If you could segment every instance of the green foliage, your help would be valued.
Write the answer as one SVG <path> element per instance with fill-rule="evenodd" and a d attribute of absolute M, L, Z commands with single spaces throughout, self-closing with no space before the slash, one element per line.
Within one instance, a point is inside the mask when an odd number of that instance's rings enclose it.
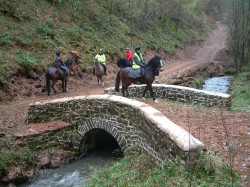
<path fill-rule="evenodd" d="M 35 156 L 35 155 L 33 151 L 25 147 L 24 148 L 20 147 L 13 147 L 5 142 L 4 140 L 0 139 L 0 176 L 2 177 L 4 173 L 5 173 L 8 171 L 9 167 L 21 166 L 24 167 L 31 167 L 35 165 L 36 165 Z"/>
<path fill-rule="evenodd" d="M 81 40 L 82 40 L 83 36 L 83 29 L 82 31 L 79 27 L 75 26 L 76 27 L 71 27 L 63 29 L 62 32 L 62 36 L 63 34 L 66 38 L 65 39 L 72 42 L 72 41 L 77 42 Z"/>
<path fill-rule="evenodd" d="M 3 57 L 2 53 L 1 52 L 0 50 L 0 81 L 3 81 L 5 77 L 5 74 L 3 66 L 4 66 Z M 1 144 L 0 146 L 1 148 Z"/>
<path fill-rule="evenodd" d="M 250 112 L 250 62 L 249 65 L 244 67 L 243 66 L 242 72 L 234 76 L 231 87 L 231 91 L 230 92 L 232 97 L 231 106 L 231 110 L 236 111 L 245 111 Z"/>
<path fill-rule="evenodd" d="M 52 39 L 56 38 L 55 37 L 55 31 L 47 24 L 38 23 L 36 26 L 37 33 L 46 38 L 47 37 L 48 39 L 48 37 Z"/>
<path fill-rule="evenodd" d="M 29 52 L 26 52 L 21 50 L 17 52 L 19 59 L 18 57 L 17 63 L 24 67 L 25 69 L 29 71 L 29 70 L 33 70 L 33 69 L 36 65 L 38 61 L 38 57 L 33 54 Z"/>
<path fill-rule="evenodd" d="M 192 82 L 191 87 L 195 88 L 200 89 L 204 83 L 205 78 L 201 76 L 197 76 L 199 77 L 195 77 L 193 81 L 192 79 Z"/>
<path fill-rule="evenodd" d="M 200 160 L 197 161 L 197 164 L 192 167 L 188 165 L 184 165 L 180 159 L 176 159 L 174 163 L 170 162 L 166 162 L 163 168 L 158 167 L 152 160 L 149 156 L 143 155 L 132 156 L 122 159 L 118 162 L 114 163 L 114 165 L 108 166 L 100 170 L 96 174 L 87 185 L 88 187 L 97 186 L 103 186 L 101 187 L 110 186 L 123 186 L 154 187 L 177 186 L 182 187 L 195 186 L 219 186 L 223 187 L 232 186 L 230 187 L 239 186 L 238 181 L 239 179 L 236 173 L 231 174 L 231 169 L 222 159 L 217 156 L 212 151 L 208 154 L 201 151 L 200 154 Z"/>
<path fill-rule="evenodd" d="M 4 34 L 0 35 L 0 46 L 11 47 L 13 45 L 12 42 L 12 37 L 8 34 Z"/>

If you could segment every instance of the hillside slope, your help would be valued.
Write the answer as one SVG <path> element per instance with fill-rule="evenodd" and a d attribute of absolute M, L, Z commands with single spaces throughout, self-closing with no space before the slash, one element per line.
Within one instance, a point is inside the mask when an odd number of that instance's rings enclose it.
<path fill-rule="evenodd" d="M 112 10 L 108 8 L 110 2 L 96 0 L 90 1 L 85 1 L 81 0 L 75 1 L 71 0 L 67 1 L 59 0 L 42 0 L 36 1 L 32 0 L 20 1 L 15 0 L 9 1 L 0 0 L 0 22 L 1 26 L 0 35 L 0 81 L 7 80 L 16 75 L 21 75 L 26 76 L 29 71 L 33 71 L 40 75 L 44 72 L 44 70 L 54 59 L 54 54 L 56 50 L 61 50 L 64 58 L 68 56 L 69 51 L 74 50 L 78 51 L 82 58 L 81 70 L 86 70 L 90 68 L 93 57 L 97 52 L 99 48 L 104 48 L 106 54 L 113 58 L 114 54 L 124 55 L 123 49 L 127 46 L 133 47 L 138 44 L 142 46 L 145 53 L 148 48 L 154 49 L 158 52 L 162 50 L 169 54 L 174 54 L 176 48 L 183 48 L 188 44 L 203 40 L 209 27 L 206 16 L 193 17 L 195 14 L 187 9 L 181 19 L 166 17 L 163 18 L 158 15 L 151 16 L 147 20 L 143 22 L 144 18 L 149 12 L 142 12 L 139 16 L 135 13 L 131 14 L 126 12 L 129 8 L 127 2 L 123 0 L 117 1 L 112 1 Z M 145 7 L 141 5 L 138 10 L 144 11 Z M 185 20 L 187 15 L 190 21 Z M 156 6 L 156 2 L 152 5 Z M 148 3 L 148 7 L 152 6 Z"/>

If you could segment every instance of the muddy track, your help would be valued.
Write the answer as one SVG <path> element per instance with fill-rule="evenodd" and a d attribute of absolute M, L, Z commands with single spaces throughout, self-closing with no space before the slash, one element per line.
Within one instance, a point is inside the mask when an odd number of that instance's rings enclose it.
<path fill-rule="evenodd" d="M 226 47 L 227 32 L 227 28 L 225 25 L 218 23 L 218 28 L 216 29 L 211 33 L 209 35 L 206 41 L 202 46 L 197 47 L 192 47 L 192 46 L 186 49 L 185 53 L 180 57 L 179 58 L 181 59 L 172 59 L 168 61 L 165 62 L 165 67 L 164 72 L 162 72 L 158 80 L 162 83 L 166 83 L 170 84 L 173 83 L 175 78 L 186 72 L 195 68 L 196 67 L 209 62 L 214 61 L 218 53 L 219 52 Z"/>

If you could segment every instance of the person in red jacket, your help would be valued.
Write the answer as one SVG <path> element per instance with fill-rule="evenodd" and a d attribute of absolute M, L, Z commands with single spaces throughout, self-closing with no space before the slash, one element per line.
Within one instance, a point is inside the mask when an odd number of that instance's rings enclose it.
<path fill-rule="evenodd" d="M 125 58 L 130 62 L 132 62 L 133 58 L 133 53 L 131 49 L 127 47 L 126 49 L 125 47 L 126 53 L 125 54 Z"/>

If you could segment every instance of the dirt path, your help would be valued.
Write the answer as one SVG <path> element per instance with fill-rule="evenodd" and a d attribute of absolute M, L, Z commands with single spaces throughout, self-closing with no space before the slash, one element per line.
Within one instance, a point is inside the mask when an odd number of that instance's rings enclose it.
<path fill-rule="evenodd" d="M 181 52 L 178 54 L 176 59 L 171 59 L 167 61 L 166 60 L 166 65 L 163 74 L 162 72 L 158 80 L 162 83 L 165 83 L 170 84 L 174 82 L 176 78 L 180 77 L 187 72 L 192 69 L 205 63 L 211 62 L 211 61 L 215 60 L 216 56 L 218 52 L 226 47 L 225 42 L 226 44 L 227 32 L 227 28 L 225 25 L 221 24 L 218 23 L 218 28 L 214 30 L 209 35 L 206 41 L 202 46 L 192 46 L 188 48 L 185 52 Z"/>
<path fill-rule="evenodd" d="M 162 112 L 167 117 L 175 123 L 190 132 L 204 143 L 208 149 L 212 147 L 218 151 L 218 154 L 226 159 L 241 175 L 244 186 L 249 186 L 250 154 L 250 124 L 249 126 L 250 117 L 250 113 L 233 112 L 223 109 L 203 108 L 176 103 L 161 101 L 157 104 L 148 99 L 144 101 L 139 98 L 135 98 L 152 106 Z M 98 87 L 96 81 L 92 75 L 84 75 L 84 79 L 77 79 L 69 78 L 69 85 L 67 93 L 60 93 L 49 97 L 44 93 L 27 97 L 22 96 L 16 97 L 13 101 L 1 103 L 0 118 L 0 135 L 7 137 L 22 127 L 25 121 L 29 104 L 38 101 L 80 95 L 104 94 L 104 88 L 114 86 L 115 74 L 118 69 L 114 64 L 108 64 L 108 71 L 109 75 L 106 78 L 105 87 Z M 214 30 L 202 46 L 191 47 L 185 51 L 179 51 L 174 58 L 165 57 L 165 68 L 158 78 L 160 83 L 165 83 L 170 84 L 176 81 L 176 78 L 188 76 L 187 72 L 201 65 L 215 60 L 217 53 L 226 47 L 227 28 L 223 25 L 219 24 L 217 29 Z M 229 150 L 229 144 L 233 145 L 235 152 L 235 157 L 231 158 Z M 20 83 L 23 87 L 26 85 Z"/>

